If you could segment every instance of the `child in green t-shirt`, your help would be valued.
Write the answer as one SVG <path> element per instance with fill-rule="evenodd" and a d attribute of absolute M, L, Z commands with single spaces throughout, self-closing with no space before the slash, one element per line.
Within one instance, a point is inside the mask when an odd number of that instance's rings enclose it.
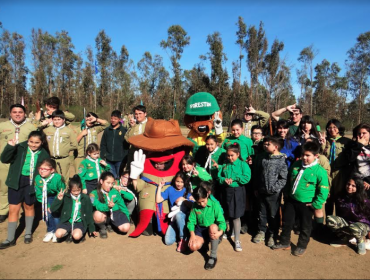
<path fill-rule="evenodd" d="M 290 244 L 291 233 L 295 220 L 295 216 L 300 217 L 301 229 L 296 249 L 291 253 L 295 256 L 302 256 L 305 252 L 310 239 L 312 227 L 312 217 L 315 209 L 321 209 L 328 196 L 329 190 L 328 175 L 324 168 L 318 164 L 318 158 L 320 147 L 316 142 L 306 142 L 302 147 L 302 160 L 296 161 L 291 168 L 289 172 L 287 185 L 284 190 L 284 197 L 283 228 L 280 238 L 280 242 L 272 247 L 275 250 L 283 249 L 284 250 L 290 250 Z"/>

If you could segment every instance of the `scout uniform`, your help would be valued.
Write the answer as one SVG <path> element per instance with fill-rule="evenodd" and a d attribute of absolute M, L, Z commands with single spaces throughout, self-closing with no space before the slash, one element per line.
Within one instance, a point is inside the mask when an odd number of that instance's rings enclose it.
<path fill-rule="evenodd" d="M 193 189 L 194 189 L 199 186 L 199 184 L 203 181 L 212 181 L 212 178 L 210 174 L 203 168 L 199 166 L 197 166 L 195 167 L 198 173 L 198 175 L 197 176 L 192 173 L 194 172 L 190 172 L 186 173 L 187 177 L 191 178 L 190 179 L 189 182 L 192 188 Z"/>
<path fill-rule="evenodd" d="M 188 220 L 187 227 L 190 232 L 195 232 L 195 234 L 204 238 L 206 236 L 197 234 L 199 230 L 196 231 L 196 227 L 202 229 L 199 231 L 204 231 L 204 228 L 209 229 L 207 228 L 213 224 L 218 224 L 219 230 L 226 231 L 226 223 L 221 206 L 217 203 L 208 198 L 207 204 L 204 208 L 199 205 L 195 202 L 192 207 Z M 208 235 L 208 230 L 207 233 Z"/>
<path fill-rule="evenodd" d="M 75 119 L 75 115 L 70 112 L 66 111 L 63 111 L 65 118 L 65 122 L 66 126 L 70 126 L 70 125 Z M 41 125 L 41 121 L 39 120 L 33 119 L 33 124 L 35 124 L 36 125 L 38 129 L 44 129 L 48 127 L 52 126 L 52 122 L 45 126 Z M 51 118 L 51 116 L 47 116 L 47 118 Z"/>
<path fill-rule="evenodd" d="M 74 231 L 72 230 L 77 228 L 81 230 L 83 234 L 88 230 L 92 234 L 95 230 L 95 226 L 93 218 L 93 208 L 89 196 L 82 193 L 77 197 L 72 196 L 70 193 L 66 193 L 62 200 L 55 199 L 50 208 L 52 213 L 58 212 L 61 213 L 60 222 L 58 228 L 64 229 L 68 232 Z"/>
<path fill-rule="evenodd" d="M 218 172 L 218 168 L 213 166 L 213 165 L 215 161 L 218 165 L 222 165 L 225 163 L 226 159 L 226 151 L 222 148 L 216 147 L 216 148 L 211 154 L 206 148 L 206 146 L 200 146 L 194 158 L 196 163 L 198 164 L 206 170 L 212 176 L 213 180 L 217 179 Z"/>
<path fill-rule="evenodd" d="M 78 154 L 74 161 L 74 163 L 76 171 L 77 171 L 81 163 L 85 157 L 85 150 L 89 144 L 94 143 L 98 144 L 98 134 L 104 131 L 104 129 L 108 127 L 109 123 L 108 122 L 104 125 L 98 124 L 91 127 L 86 126 L 88 134 L 84 136 L 81 138 L 79 143 L 78 144 Z M 77 135 L 81 133 L 81 129 L 77 130 Z M 86 144 L 85 142 L 84 138 L 85 140 L 86 138 Z"/>
<path fill-rule="evenodd" d="M 130 214 L 131 216 L 134 209 L 137 204 L 137 199 L 134 193 L 134 192 L 129 189 L 129 185 L 128 187 L 127 185 L 126 190 L 121 190 L 119 191 L 123 199 Z M 118 179 L 115 184 L 122 187 L 126 187 L 122 185 Z"/>
<path fill-rule="evenodd" d="M 225 194 L 225 201 L 227 205 L 228 210 L 229 218 L 237 219 L 244 215 L 245 210 L 246 206 L 246 194 L 245 185 L 250 181 L 251 175 L 251 171 L 248 164 L 244 161 L 239 160 L 241 159 L 236 159 L 234 162 L 226 164 L 220 167 L 218 175 L 219 179 L 219 183 L 224 186 Z M 232 179 L 232 183 L 233 184 L 229 185 L 225 183 L 225 179 Z"/>
<path fill-rule="evenodd" d="M 50 150 L 51 158 L 55 160 L 57 164 L 57 172 L 62 175 L 66 183 L 68 182 L 69 178 L 69 171 L 71 163 L 69 156 L 69 153 L 77 148 L 77 144 L 76 137 L 75 133 L 68 127 L 64 125 L 60 126 L 62 127 L 57 128 L 53 126 L 49 126 L 43 130 L 46 135 Z"/>
<path fill-rule="evenodd" d="M 120 192 L 113 188 L 108 193 L 101 189 L 101 191 L 104 197 L 105 203 L 99 202 L 98 190 L 94 190 L 90 195 L 91 200 L 96 210 L 105 213 L 110 216 L 111 221 L 114 226 L 118 227 L 130 221 L 130 217 L 129 212 L 122 198 Z M 115 204 L 113 208 L 108 208 L 108 202 L 111 201 Z"/>
<path fill-rule="evenodd" d="M 44 221 L 48 221 L 46 220 L 51 218 L 47 210 L 51 205 L 54 200 L 60 191 L 66 188 L 63 180 L 60 174 L 56 173 L 52 173 L 49 177 L 43 178 L 39 175 L 36 176 L 35 181 L 35 189 L 36 197 L 37 201 L 42 204 L 42 216 Z"/>
<path fill-rule="evenodd" d="M 98 181 L 102 172 L 108 171 L 111 169 L 109 164 L 105 165 L 104 167 L 101 163 L 100 165 L 101 158 L 99 158 L 95 160 L 93 159 L 89 156 L 87 156 L 81 163 L 78 170 L 78 175 L 80 176 L 82 184 L 82 190 L 87 189 L 88 194 L 90 194 L 93 190 L 97 189 Z"/>
<path fill-rule="evenodd" d="M 15 138 L 18 139 L 18 143 L 22 142 L 27 140 L 30 133 L 36 130 L 36 126 L 27 121 L 25 121 L 18 125 L 11 120 L 0 123 L 0 154 L 2 153 L 8 141 Z M 5 183 L 9 170 L 9 164 L 5 164 L 0 161 L 0 215 L 7 215 L 9 210 L 8 197 L 8 187 Z"/>
<path fill-rule="evenodd" d="M 256 110 L 255 115 L 258 115 L 258 120 L 253 120 L 253 119 L 247 122 L 244 118 L 242 121 L 243 121 L 243 135 L 249 138 L 251 138 L 251 129 L 254 125 L 258 125 L 262 127 L 266 124 L 270 116 L 269 114 L 262 111 L 257 111 Z"/>
<path fill-rule="evenodd" d="M 327 198 L 329 193 L 329 186 L 327 173 L 325 169 L 318 164 L 317 158 L 314 162 L 307 166 L 303 166 L 301 159 L 293 164 L 291 169 L 288 183 L 284 190 L 285 203 L 284 203 L 283 226 L 280 241 L 282 245 L 287 246 L 290 244 L 291 231 L 295 222 L 295 217 L 298 216 L 301 222 L 301 230 L 298 241 L 297 248 L 306 249 L 309 242 L 312 226 L 312 209 L 306 204 L 311 204 L 313 209 L 321 209 Z"/>
<path fill-rule="evenodd" d="M 222 145 L 222 149 L 223 148 L 226 150 L 228 146 L 234 144 L 234 143 L 238 143 L 240 147 L 240 153 L 241 157 L 244 161 L 247 160 L 248 157 L 254 154 L 254 151 L 252 147 L 253 145 L 253 141 L 249 138 L 243 135 L 241 135 L 237 138 L 233 136 L 231 136 L 226 138 Z"/>
<path fill-rule="evenodd" d="M 147 118 L 144 118 L 146 119 L 142 122 L 132 127 L 129 127 L 125 135 L 124 139 L 129 143 L 129 138 L 133 136 L 139 135 L 144 133 L 146 124 L 147 122 Z M 137 149 L 132 145 L 131 144 L 128 153 L 127 161 L 127 165 L 125 170 L 129 170 L 130 169 L 130 165 L 133 160 L 133 158 L 134 152 L 139 149 Z"/>

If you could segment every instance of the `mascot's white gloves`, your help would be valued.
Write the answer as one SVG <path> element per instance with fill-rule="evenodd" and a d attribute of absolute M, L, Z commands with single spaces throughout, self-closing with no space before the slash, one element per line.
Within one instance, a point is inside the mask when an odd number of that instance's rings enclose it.
<path fill-rule="evenodd" d="M 171 222 L 172 221 L 175 215 L 180 212 L 181 208 L 181 203 L 182 205 L 183 201 L 181 201 L 176 204 L 178 205 L 174 205 L 171 209 L 171 211 L 168 215 L 168 218 L 171 218 Z"/>
<path fill-rule="evenodd" d="M 140 151 L 135 151 L 134 155 L 134 159 L 131 163 L 130 176 L 131 179 L 138 179 L 138 178 L 143 171 L 144 169 L 144 165 L 146 157 L 145 153 L 144 155 L 142 149 L 138 150 Z"/>
<path fill-rule="evenodd" d="M 223 133 L 222 122 L 222 121 L 219 115 L 219 111 L 218 111 L 216 112 L 215 113 L 214 122 L 214 126 L 216 135 L 219 135 Z"/>

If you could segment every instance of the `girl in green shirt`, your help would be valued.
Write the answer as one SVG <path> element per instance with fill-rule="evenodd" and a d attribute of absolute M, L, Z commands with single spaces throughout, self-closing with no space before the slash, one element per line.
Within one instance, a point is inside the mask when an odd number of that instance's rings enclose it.
<path fill-rule="evenodd" d="M 194 189 L 203 181 L 212 181 L 212 178 L 210 174 L 203 168 L 199 166 L 196 166 L 196 163 L 193 157 L 189 155 L 185 155 L 182 160 L 181 163 L 182 171 L 186 174 L 189 179 L 190 184 L 192 188 L 193 189 Z"/>
<path fill-rule="evenodd" d="M 131 216 L 137 204 L 137 199 L 134 193 L 131 189 L 133 188 L 132 181 L 130 177 L 130 172 L 128 171 L 123 171 L 122 175 L 120 176 L 120 180 L 116 180 L 116 184 L 114 186 L 115 189 L 120 192 L 121 195 L 123 199 L 130 214 Z"/>
<path fill-rule="evenodd" d="M 98 227 L 99 227 L 100 237 L 104 239 L 108 237 L 106 224 L 112 223 L 120 232 L 125 233 L 129 232 L 130 226 L 130 218 L 129 213 L 119 191 L 116 190 L 113 186 L 115 182 L 114 175 L 109 172 L 105 172 L 101 174 L 99 182 L 97 189 L 93 191 L 90 195 L 91 200 L 96 210 L 93 215 L 94 216 L 94 220 Z"/>
<path fill-rule="evenodd" d="M 48 242 L 52 240 L 55 244 L 57 242 L 57 238 L 55 234 L 56 228 L 59 223 L 59 216 L 61 215 L 52 214 L 50 210 L 50 206 L 53 202 L 60 191 L 65 189 L 65 184 L 61 174 L 55 173 L 56 169 L 56 162 L 52 159 L 44 159 L 41 163 L 38 169 L 40 174 L 36 176 L 35 181 L 35 187 L 36 197 L 38 201 L 42 206 L 42 219 L 46 222 L 47 228 L 47 232 L 42 242 Z"/>

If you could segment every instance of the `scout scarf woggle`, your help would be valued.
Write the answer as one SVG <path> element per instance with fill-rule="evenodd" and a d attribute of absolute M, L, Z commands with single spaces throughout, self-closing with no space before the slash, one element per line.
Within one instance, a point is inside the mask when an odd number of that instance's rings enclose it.
<path fill-rule="evenodd" d="M 25 120 L 20 124 L 19 125 L 15 123 L 11 118 L 10 121 L 13 125 L 14 127 L 15 125 L 15 134 L 16 144 L 20 143 L 19 142 L 19 139 L 20 127 L 24 125 L 27 121 L 28 120 Z"/>

